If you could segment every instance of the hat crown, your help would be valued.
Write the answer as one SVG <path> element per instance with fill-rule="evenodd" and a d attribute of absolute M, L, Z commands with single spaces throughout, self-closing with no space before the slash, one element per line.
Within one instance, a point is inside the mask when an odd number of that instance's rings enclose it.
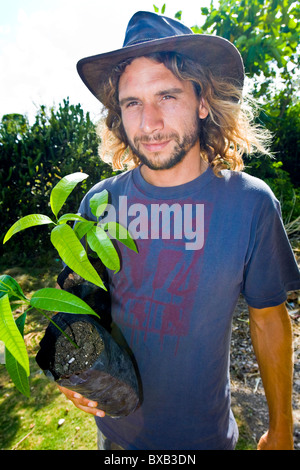
<path fill-rule="evenodd" d="M 127 60 L 148 55 L 152 53 L 167 52 L 175 52 L 184 56 L 195 62 L 209 68 L 213 74 L 242 88 L 244 80 L 244 68 L 241 56 L 235 46 L 228 40 L 218 36 L 212 35 L 197 34 L 177 20 L 149 12 L 139 11 L 133 15 L 128 24 L 122 49 L 116 50 L 81 59 L 77 65 L 78 72 L 84 83 L 100 102 L 105 103 L 107 98 L 106 85 L 111 74 L 118 64 Z"/>
<path fill-rule="evenodd" d="M 158 15 L 154 13 L 141 11 L 136 13 L 131 19 L 128 24 L 123 45 L 125 47 L 153 40 L 176 36 L 188 35 L 193 34 L 192 30 L 187 27 L 178 21 L 164 16 Z"/>

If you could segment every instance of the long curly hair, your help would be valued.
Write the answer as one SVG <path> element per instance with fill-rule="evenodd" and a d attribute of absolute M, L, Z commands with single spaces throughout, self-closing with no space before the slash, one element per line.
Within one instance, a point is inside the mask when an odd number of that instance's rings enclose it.
<path fill-rule="evenodd" d="M 215 76 L 211 70 L 179 54 L 173 52 L 153 53 L 147 57 L 159 63 L 163 63 L 178 79 L 191 81 L 198 97 L 203 97 L 209 112 L 207 117 L 201 121 L 199 138 L 201 157 L 210 164 L 216 175 L 220 177 L 220 170 L 227 168 L 236 171 L 240 171 L 244 168 L 243 155 L 258 152 L 270 155 L 269 148 L 271 137 L 269 132 L 255 123 L 255 106 L 254 102 L 243 97 L 242 90 L 240 86 Z M 98 131 L 101 137 L 101 142 L 99 153 L 102 159 L 111 163 L 114 169 L 118 170 L 135 167 L 140 164 L 139 158 L 134 154 L 129 146 L 126 134 L 123 127 L 118 97 L 118 86 L 120 78 L 125 69 L 135 58 L 132 58 L 121 63 L 115 68 L 106 84 L 105 116 L 98 126 Z"/>

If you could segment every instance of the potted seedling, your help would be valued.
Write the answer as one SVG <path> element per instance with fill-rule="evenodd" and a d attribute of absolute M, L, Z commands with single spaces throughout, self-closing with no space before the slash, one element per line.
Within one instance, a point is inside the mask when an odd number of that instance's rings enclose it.
<path fill-rule="evenodd" d="M 66 200 L 77 184 L 89 177 L 84 173 L 79 172 L 63 177 L 51 191 L 50 205 L 54 218 L 41 214 L 31 214 L 21 218 L 6 233 L 3 243 L 7 242 L 20 231 L 39 225 L 53 225 L 50 238 L 60 257 L 66 266 L 61 277 L 61 289 L 53 288 L 43 288 L 35 292 L 30 299 L 26 297 L 17 281 L 9 275 L 0 275 L 0 340 L 5 344 L 5 362 L 6 368 L 14 384 L 24 396 L 29 396 L 29 360 L 23 336 L 24 327 L 28 311 L 34 308 L 49 320 L 49 325 L 40 343 L 40 349 L 36 357 L 37 363 L 47 376 L 63 386 L 79 392 L 88 398 L 98 402 L 98 407 L 110 415 L 116 417 L 127 415 L 138 407 L 140 400 L 140 387 L 137 370 L 133 358 L 127 348 L 114 340 L 109 330 L 110 322 L 110 299 L 105 278 L 105 267 L 114 271 L 120 270 L 120 260 L 112 239 L 114 238 L 125 244 L 129 249 L 137 251 L 133 240 L 125 228 L 113 221 L 100 224 L 100 219 L 108 204 L 108 192 L 105 190 L 91 197 L 90 208 L 97 221 L 87 220 L 79 214 L 69 213 L 58 216 Z M 16 318 L 13 313 L 20 304 L 25 305 L 25 311 Z M 48 312 L 55 312 L 51 319 Z M 72 228 L 69 224 L 76 222 Z"/>

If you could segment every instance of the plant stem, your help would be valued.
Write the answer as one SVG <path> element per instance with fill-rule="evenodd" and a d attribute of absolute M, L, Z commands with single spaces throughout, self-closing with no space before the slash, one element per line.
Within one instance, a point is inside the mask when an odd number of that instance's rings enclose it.
<path fill-rule="evenodd" d="M 47 318 L 47 320 L 53 324 L 66 338 L 76 349 L 77 349 L 81 348 L 72 340 L 70 336 L 55 323 L 45 312 L 38 308 L 30 306 L 27 310 L 27 312 L 32 309 L 34 308 L 40 313 Z"/>
<path fill-rule="evenodd" d="M 70 336 L 55 323 L 46 313 L 41 310 L 37 308 L 35 309 L 40 312 L 43 315 L 60 331 L 73 346 L 77 349 L 79 349 L 79 346 L 72 340 Z"/>

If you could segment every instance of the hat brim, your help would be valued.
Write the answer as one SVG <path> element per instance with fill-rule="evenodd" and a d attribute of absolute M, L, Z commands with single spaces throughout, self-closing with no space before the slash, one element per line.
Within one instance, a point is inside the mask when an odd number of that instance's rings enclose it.
<path fill-rule="evenodd" d="M 234 45 L 224 38 L 217 36 L 198 34 L 187 34 L 180 36 L 173 36 L 169 38 L 157 39 L 134 45 L 127 46 L 117 50 L 85 58 L 80 60 L 77 65 L 77 69 L 80 76 L 84 83 L 94 96 L 102 103 L 105 101 L 104 84 L 108 79 L 115 66 L 127 59 L 140 57 L 151 53 L 168 51 L 177 52 L 184 55 L 198 63 L 210 68 L 213 74 L 242 88 L 244 81 L 244 68 L 242 59 L 240 54 Z"/>

